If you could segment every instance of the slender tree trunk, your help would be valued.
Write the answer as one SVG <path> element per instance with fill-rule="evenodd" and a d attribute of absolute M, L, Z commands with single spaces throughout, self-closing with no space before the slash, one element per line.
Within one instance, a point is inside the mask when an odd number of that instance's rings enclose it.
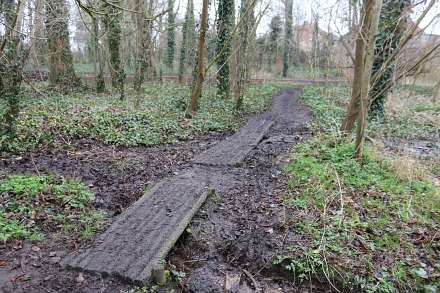
<path fill-rule="evenodd" d="M 243 20 L 242 25 L 239 30 L 238 35 L 239 40 L 241 40 L 241 44 L 237 52 L 237 75 L 235 88 L 236 104 L 235 108 L 238 110 L 241 110 L 243 106 L 243 100 L 245 91 L 249 83 L 250 72 L 250 57 L 252 33 L 252 29 L 254 25 L 254 16 L 253 9 L 254 11 L 255 2 L 251 0 L 242 0 L 240 16 Z"/>
<path fill-rule="evenodd" d="M 435 87 L 435 88 L 431 102 L 434 103 L 438 102 L 440 95 L 440 77 L 439 79 Z"/>
<path fill-rule="evenodd" d="M 283 63 L 283 68 L 282 75 L 283 77 L 287 77 L 287 75 L 290 63 L 292 47 L 292 23 L 293 5 L 293 1 L 291 0 L 286 0 L 285 3 L 285 38 L 284 42 Z"/>
<path fill-rule="evenodd" d="M 409 98 L 413 95 L 415 86 L 418 78 L 420 74 L 424 64 L 424 62 L 422 62 L 417 65 L 416 70 L 414 74 L 414 79 L 412 83 L 408 94 L 408 98 Z"/>
<path fill-rule="evenodd" d="M 44 7 L 43 0 L 35 0 L 35 12 L 33 29 L 35 33 L 31 34 L 35 38 L 31 38 L 31 45 L 32 55 L 34 59 L 35 65 L 40 68 L 42 64 L 47 64 L 47 60 L 42 53 L 43 49 L 45 45 L 43 39 L 45 34 L 44 17 Z"/>
<path fill-rule="evenodd" d="M 24 10 L 25 8 L 24 1 L 18 1 L 18 6 L 19 4 L 17 19 L 14 30 L 17 35 L 20 33 L 18 32 L 22 32 L 22 29 L 24 17 Z"/>
<path fill-rule="evenodd" d="M 201 92 L 204 79 L 204 53 L 205 39 L 207 27 L 208 15 L 208 8 L 209 0 L 203 0 L 202 12 L 200 28 L 200 32 L 198 50 L 198 74 L 196 84 L 194 89 L 189 107 L 186 112 L 186 118 L 192 118 L 195 114 L 196 110 L 198 106 L 199 99 Z"/>
<path fill-rule="evenodd" d="M 365 9 L 371 9 L 371 21 L 369 25 L 368 42 L 366 45 L 365 61 L 364 70 L 362 73 L 361 94 L 361 102 L 355 143 L 356 155 L 358 161 L 362 164 L 363 158 L 363 147 L 365 138 L 366 120 L 369 105 L 370 91 L 370 81 L 373 63 L 374 61 L 374 52 L 379 21 L 382 4 L 382 0 L 365 0 L 364 5 Z"/>
<path fill-rule="evenodd" d="M 154 46 L 152 36 L 152 12 L 153 0 L 150 0 L 147 4 L 140 0 L 136 0 L 136 9 L 137 13 L 136 17 L 137 31 L 137 63 L 134 84 L 136 90 L 138 93 L 145 79 L 152 81 L 159 75 L 157 74 L 154 60 Z"/>
<path fill-rule="evenodd" d="M 186 13 L 185 16 L 184 23 L 182 27 L 182 41 L 180 50 L 179 63 L 179 67 L 178 71 L 179 81 L 181 84 L 184 80 L 184 76 L 186 73 L 187 64 L 189 59 L 189 48 L 191 43 L 193 39 L 194 29 L 193 27 L 195 22 L 194 19 L 193 0 L 188 0 Z"/>
<path fill-rule="evenodd" d="M 344 119 L 340 128 L 340 131 L 345 132 L 351 132 L 354 126 L 354 124 L 359 113 L 359 103 L 361 90 L 362 80 L 362 74 L 364 70 L 364 54 L 366 45 L 365 41 L 367 38 L 367 33 L 370 21 L 371 21 L 371 14 L 372 10 L 367 6 L 364 0 L 364 5 L 361 17 L 362 21 L 360 29 L 356 40 L 355 57 L 354 79 L 353 82 L 351 97 L 346 115 Z"/>
<path fill-rule="evenodd" d="M 99 20 L 98 16 L 94 16 L 96 17 L 92 19 L 93 28 L 92 45 L 93 65 L 95 76 L 96 85 L 96 89 L 98 93 L 103 93 L 105 90 L 105 84 L 103 68 L 103 64 L 102 51 L 99 45 Z"/>

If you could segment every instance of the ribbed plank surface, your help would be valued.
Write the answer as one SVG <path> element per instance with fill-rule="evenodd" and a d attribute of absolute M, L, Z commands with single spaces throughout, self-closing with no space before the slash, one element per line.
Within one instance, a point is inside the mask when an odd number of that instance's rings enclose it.
<path fill-rule="evenodd" d="M 61 263 L 64 266 L 81 270 L 101 273 L 120 277 L 134 283 L 147 283 L 154 270 L 160 269 L 159 260 L 164 258 L 175 243 L 207 196 L 208 191 L 203 184 L 194 180 L 181 178 L 159 183 L 134 204 L 121 214 L 117 219 L 95 242 L 94 246 L 80 251 L 65 258 Z"/>
<path fill-rule="evenodd" d="M 246 125 L 241 128 L 233 135 L 227 139 L 218 143 L 218 144 L 202 153 L 194 158 L 194 161 L 199 164 L 216 166 L 227 165 L 232 165 L 232 166 L 240 164 L 248 153 L 257 145 L 268 132 L 274 123 L 274 121 L 267 120 L 256 117 L 250 119 Z"/>

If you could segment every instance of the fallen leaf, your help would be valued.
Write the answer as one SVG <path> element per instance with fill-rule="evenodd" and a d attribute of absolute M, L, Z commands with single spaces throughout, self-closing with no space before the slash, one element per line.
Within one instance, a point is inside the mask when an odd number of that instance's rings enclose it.
<path fill-rule="evenodd" d="M 32 251 L 36 252 L 40 251 L 40 248 L 37 246 L 32 246 Z"/>
<path fill-rule="evenodd" d="M 77 276 L 76 280 L 78 283 L 82 283 L 84 281 L 84 277 L 83 277 L 82 273 L 79 273 L 78 278 Z"/>

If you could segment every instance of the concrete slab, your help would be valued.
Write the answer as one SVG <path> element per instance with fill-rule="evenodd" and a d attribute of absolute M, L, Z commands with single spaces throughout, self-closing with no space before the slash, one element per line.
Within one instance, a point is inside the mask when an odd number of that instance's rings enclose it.
<path fill-rule="evenodd" d="M 218 143 L 218 144 L 202 153 L 194 158 L 194 162 L 205 165 L 219 166 L 226 165 L 235 166 L 240 164 L 248 153 L 259 143 L 268 132 L 273 125 L 274 121 L 263 119 L 259 117 L 253 117 L 248 121 L 246 125 L 242 127 L 233 135 L 225 140 Z"/>
<path fill-rule="evenodd" d="M 84 271 L 95 272 L 119 277 L 137 284 L 146 284 L 156 272 L 163 270 L 160 260 L 165 258 L 168 253 L 185 229 L 196 212 L 205 200 L 209 191 L 204 183 L 188 178 L 176 178 L 171 180 L 162 182 L 157 184 L 133 205 L 123 212 L 111 226 L 95 241 L 93 246 L 68 256 L 61 261 L 62 266 Z"/>

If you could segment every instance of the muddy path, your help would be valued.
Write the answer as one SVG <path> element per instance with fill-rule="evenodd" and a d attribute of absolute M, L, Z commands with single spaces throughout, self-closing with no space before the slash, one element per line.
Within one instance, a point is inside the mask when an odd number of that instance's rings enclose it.
<path fill-rule="evenodd" d="M 197 213 L 189 227 L 176 244 L 166 261 L 169 269 L 180 272 L 185 272 L 186 276 L 180 284 L 170 283 L 159 290 L 164 292 L 175 286 L 175 291 L 198 292 L 252 292 L 294 292 L 303 289 L 295 285 L 294 278 L 273 265 L 273 260 L 290 246 L 299 244 L 290 241 L 287 233 L 289 224 L 299 217 L 282 204 L 282 197 L 288 193 L 287 180 L 282 170 L 288 152 L 292 146 L 308 136 L 305 126 L 310 117 L 309 111 L 298 102 L 299 90 L 286 90 L 274 100 L 271 110 L 259 115 L 276 122 L 265 139 L 246 157 L 244 163 L 238 167 L 224 166 L 215 170 L 230 178 L 227 184 L 218 182 L 213 178 L 210 182 L 217 192 L 209 198 Z M 232 133 L 212 133 L 186 144 L 151 148 L 140 147 L 132 148 L 115 147 L 89 140 L 74 141 L 63 149 L 46 149 L 21 154 L 12 158 L 0 158 L 1 173 L 55 173 L 65 176 L 79 177 L 96 196 L 95 205 L 107 211 L 111 221 L 141 196 L 149 183 L 169 178 L 191 169 L 195 172 L 209 177 L 210 167 L 195 164 L 192 160 L 196 155 L 216 144 Z M 84 281 L 78 282 L 78 272 L 62 269 L 59 265 L 59 258 L 63 258 L 66 254 L 92 243 L 93 239 L 85 241 L 67 236 L 50 235 L 43 242 L 35 244 L 20 241 L 0 246 L 0 292 L 126 292 L 133 286 L 114 278 L 84 273 Z M 319 291 L 318 285 L 313 291 Z"/>

